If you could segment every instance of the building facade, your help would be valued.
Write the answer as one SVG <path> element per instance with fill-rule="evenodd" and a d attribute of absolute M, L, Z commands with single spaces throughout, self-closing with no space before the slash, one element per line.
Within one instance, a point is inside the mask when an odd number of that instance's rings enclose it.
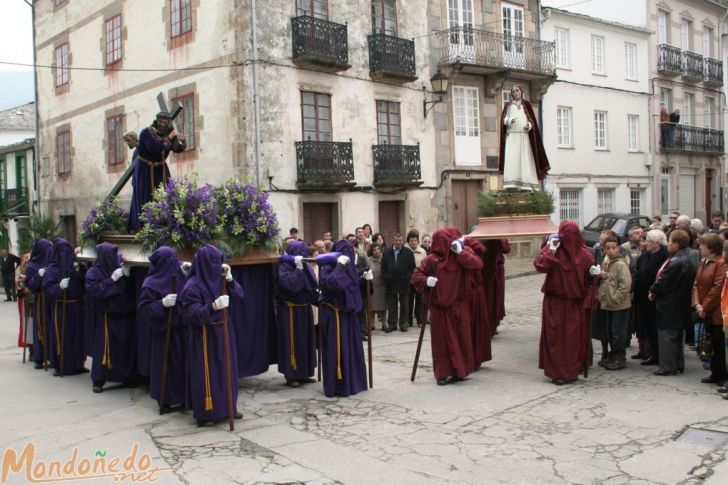
<path fill-rule="evenodd" d="M 643 28 L 624 25 L 558 9 L 543 8 L 542 39 L 555 41 L 555 61 L 558 79 L 543 99 L 543 131 L 544 145 L 552 166 L 545 188 L 553 193 L 555 200 L 554 223 L 570 218 L 584 226 L 600 213 L 615 212 L 651 215 L 653 210 L 650 169 L 648 165 L 650 147 L 649 132 L 649 82 L 648 53 L 650 32 Z"/>

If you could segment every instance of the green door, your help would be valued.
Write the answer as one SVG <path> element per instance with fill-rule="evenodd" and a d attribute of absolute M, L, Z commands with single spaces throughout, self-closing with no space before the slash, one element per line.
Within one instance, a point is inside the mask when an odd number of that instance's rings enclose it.
<path fill-rule="evenodd" d="M 17 207 L 15 211 L 17 213 L 24 214 L 28 213 L 27 194 L 27 174 L 26 157 L 25 153 L 15 153 L 16 193 L 16 201 Z M 22 200 L 23 204 L 19 204 Z"/>

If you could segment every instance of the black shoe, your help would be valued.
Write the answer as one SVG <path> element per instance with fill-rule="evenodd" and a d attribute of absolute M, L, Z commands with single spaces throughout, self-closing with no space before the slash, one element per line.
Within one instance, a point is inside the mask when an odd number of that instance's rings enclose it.
<path fill-rule="evenodd" d="M 676 372 L 672 371 L 669 371 L 659 370 L 654 372 L 653 371 L 653 375 L 660 376 L 672 376 L 676 375 Z"/>
<path fill-rule="evenodd" d="M 206 420 L 199 420 L 198 418 L 197 422 L 197 426 L 200 427 L 211 427 L 215 426 L 215 422 L 214 421 Z"/>
<path fill-rule="evenodd" d="M 442 386 L 446 385 L 448 384 L 448 380 L 447 377 L 441 377 L 437 378 L 437 385 Z"/>
<path fill-rule="evenodd" d="M 641 353 L 636 353 L 638 354 L 634 354 L 629 358 L 634 359 L 647 359 L 649 356 L 645 354 Z"/>
<path fill-rule="evenodd" d="M 385 333 L 389 333 L 395 330 L 397 328 L 395 327 L 388 327 L 384 329 L 384 331 Z"/>
<path fill-rule="evenodd" d="M 92 389 L 94 393 L 102 393 L 103 391 L 103 383 L 95 382 L 94 381 Z"/>
<path fill-rule="evenodd" d="M 400 330 L 402 332 L 406 332 L 408 331 L 408 327 L 401 327 Z"/>
<path fill-rule="evenodd" d="M 658 365 L 659 362 L 657 358 L 655 358 L 651 357 L 643 361 L 639 364 L 643 366 L 647 366 Z"/>
<path fill-rule="evenodd" d="M 53 374 L 54 377 L 60 377 L 61 375 L 58 369 L 54 369 Z"/>
<path fill-rule="evenodd" d="M 551 380 L 551 382 L 556 385 L 562 385 L 566 384 L 566 380 L 560 378 L 556 378 Z"/>
<path fill-rule="evenodd" d="M 39 369 L 43 369 L 43 365 L 42 363 L 38 363 L 36 362 L 34 366 L 34 369 L 38 370 Z"/>
<path fill-rule="evenodd" d="M 365 334 L 363 334 L 362 337 L 362 341 L 366 342 L 367 340 L 368 342 L 368 336 Z"/>
<path fill-rule="evenodd" d="M 243 418 L 243 414 L 241 412 L 237 411 L 236 411 L 234 415 L 234 419 L 237 420 L 241 420 Z"/>
<path fill-rule="evenodd" d="M 460 382 L 465 380 L 465 379 L 458 376 L 453 376 L 449 378 L 449 382 L 452 383 Z"/>

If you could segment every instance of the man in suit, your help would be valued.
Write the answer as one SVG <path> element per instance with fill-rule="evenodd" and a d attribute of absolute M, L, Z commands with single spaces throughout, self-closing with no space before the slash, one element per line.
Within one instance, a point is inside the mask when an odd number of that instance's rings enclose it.
<path fill-rule="evenodd" d="M 410 279 L 416 266 L 414 255 L 410 249 L 404 245 L 403 235 L 398 233 L 393 236 L 393 245 L 386 249 L 382 257 L 381 268 L 382 275 L 385 285 L 385 294 L 388 316 L 388 328 L 384 331 L 388 333 L 395 330 L 399 324 L 400 331 L 404 332 L 408 331 L 408 326 Z"/>
<path fill-rule="evenodd" d="M 15 255 L 8 252 L 8 250 L 3 248 L 0 252 L 0 258 L 3 281 L 6 294 L 6 301 L 16 301 L 17 297 L 15 281 L 15 273 L 21 262 L 21 260 Z"/>

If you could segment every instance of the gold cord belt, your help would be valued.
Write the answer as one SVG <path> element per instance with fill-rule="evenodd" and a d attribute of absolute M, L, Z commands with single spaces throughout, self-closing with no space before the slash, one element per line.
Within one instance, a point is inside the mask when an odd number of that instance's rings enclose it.
<path fill-rule="evenodd" d="M 343 380 L 341 366 L 341 343 L 340 328 L 341 324 L 340 319 L 340 309 L 333 305 L 327 302 L 322 303 L 334 310 L 336 318 L 337 347 L 337 380 Z"/>

